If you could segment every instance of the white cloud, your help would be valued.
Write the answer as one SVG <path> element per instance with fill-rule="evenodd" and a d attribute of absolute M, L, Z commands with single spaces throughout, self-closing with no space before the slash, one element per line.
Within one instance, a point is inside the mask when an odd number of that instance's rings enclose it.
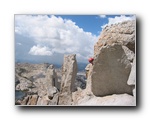
<path fill-rule="evenodd" d="M 35 43 L 35 45 L 30 49 L 29 54 L 34 55 L 47 55 L 52 56 L 55 52 L 55 54 L 59 53 L 64 54 L 77 54 L 77 57 L 82 61 L 86 59 L 90 56 L 93 55 L 93 48 L 96 41 L 97 41 L 98 37 L 89 32 L 86 32 L 81 28 L 75 24 L 76 23 L 70 20 L 60 18 L 62 17 L 57 17 L 52 15 L 49 17 L 46 15 L 39 15 L 35 16 L 29 15 L 16 15 L 15 18 L 15 33 L 25 36 L 27 36 L 33 39 Z"/>
<path fill-rule="evenodd" d="M 100 18 L 106 18 L 106 15 L 99 15 Z"/>
<path fill-rule="evenodd" d="M 44 55 L 48 56 L 51 56 L 52 54 L 53 53 L 49 50 L 50 49 L 45 46 L 44 47 L 37 45 L 38 46 L 34 46 L 30 49 L 29 54 L 34 55 L 39 55 L 46 56 Z"/>
<path fill-rule="evenodd" d="M 125 21 L 131 20 L 135 20 L 135 16 L 134 15 L 132 16 L 128 16 L 128 17 L 124 15 L 120 15 L 122 16 L 117 16 L 114 18 L 108 18 L 108 23 L 100 27 L 103 28 L 104 28 L 108 25 L 109 27 L 109 25 L 119 23 Z"/>

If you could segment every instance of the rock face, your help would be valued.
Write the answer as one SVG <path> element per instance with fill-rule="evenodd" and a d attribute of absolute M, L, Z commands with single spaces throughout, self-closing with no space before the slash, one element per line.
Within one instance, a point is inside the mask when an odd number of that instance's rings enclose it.
<path fill-rule="evenodd" d="M 102 46 L 111 45 L 114 43 L 120 43 L 122 45 L 126 46 L 132 51 L 135 53 L 135 22 L 134 20 L 132 21 L 127 21 L 120 23 L 109 26 L 106 26 L 103 30 L 98 41 L 94 47 L 94 55 L 96 55 L 99 51 Z"/>
<path fill-rule="evenodd" d="M 92 79 L 92 85 L 91 83 L 93 93 L 98 96 L 104 96 L 112 94 L 120 94 L 127 93 L 133 95 L 133 90 L 135 83 L 134 81 L 131 85 L 131 81 L 133 81 L 134 77 L 136 74 L 135 72 L 131 72 L 131 70 L 133 59 L 135 59 L 135 22 L 134 20 L 132 21 L 127 21 L 109 26 L 106 26 L 101 33 L 100 37 L 97 43 L 95 44 L 94 49 L 94 58 L 95 58 L 93 67 L 92 76 L 91 81 Z M 134 67 L 133 69 L 132 71 L 134 71 Z M 128 76 L 130 75 L 131 77 Z M 133 65 L 134 66 L 134 62 Z"/>
<path fill-rule="evenodd" d="M 72 94 L 73 104 L 74 105 L 90 105 L 111 106 L 115 105 L 116 106 L 135 106 L 136 104 L 136 67 L 135 56 L 136 52 L 135 47 L 135 21 L 125 21 L 125 22 L 107 26 L 102 31 L 98 41 L 95 45 L 94 48 L 94 54 L 93 59 L 94 57 L 93 65 L 91 64 L 87 65 L 86 69 L 87 83 L 86 89 L 83 90 L 79 89 L 75 92 Z"/>
<path fill-rule="evenodd" d="M 53 65 L 50 65 L 47 69 L 46 77 L 47 81 L 47 85 L 50 86 L 54 86 L 59 89 L 60 89 L 59 86 L 58 79 Z"/>
<path fill-rule="evenodd" d="M 127 85 L 127 81 L 131 70 L 131 65 L 129 60 L 128 60 L 126 55 L 121 45 L 114 44 L 110 46 L 108 45 L 101 48 L 100 52 L 94 62 L 92 76 L 91 75 L 92 85 L 92 92 L 97 96 L 104 96 L 114 94 L 120 94 L 127 93 L 132 95 L 132 86 Z"/>
<path fill-rule="evenodd" d="M 57 80 L 57 75 L 55 71 L 55 69 L 53 65 L 45 64 L 22 64 L 24 63 L 20 64 L 16 64 L 16 73 L 15 75 L 17 80 L 16 83 L 16 90 L 19 91 L 23 91 L 24 94 L 25 92 L 27 96 L 22 100 L 17 100 L 16 102 L 17 104 L 26 105 L 57 105 L 58 101 L 59 85 L 58 78 Z"/>
<path fill-rule="evenodd" d="M 135 85 L 136 81 L 136 57 L 135 57 L 133 62 L 131 71 L 129 76 L 127 84 L 128 83 L 130 85 Z"/>
<path fill-rule="evenodd" d="M 77 72 L 77 68 L 76 55 L 65 55 L 64 58 L 64 62 L 62 68 L 62 77 L 61 86 L 59 100 L 59 105 L 71 105 L 72 101 L 72 92 L 76 91 L 75 90 L 74 84 L 75 82 Z"/>
<path fill-rule="evenodd" d="M 133 94 L 135 98 L 135 102 L 136 100 L 136 56 L 133 61 L 131 70 L 127 83 L 129 85 L 135 85 L 135 88 L 133 90 Z"/>
<path fill-rule="evenodd" d="M 86 91 L 89 93 L 87 94 L 91 94 L 92 90 L 92 86 L 91 77 L 93 69 L 93 65 L 91 63 L 87 65 L 85 69 L 86 69 L 87 75 L 87 80 Z"/>
<path fill-rule="evenodd" d="M 38 87 L 38 93 L 39 99 L 38 97 L 37 105 L 49 105 L 49 104 L 53 105 L 57 105 L 58 99 L 58 89 L 60 89 L 56 87 L 60 86 L 57 84 L 59 84 L 58 82 L 57 75 L 56 73 L 53 65 L 50 65 L 47 69 L 46 74 L 45 81 L 41 81 L 43 82 L 43 84 L 39 84 Z"/>

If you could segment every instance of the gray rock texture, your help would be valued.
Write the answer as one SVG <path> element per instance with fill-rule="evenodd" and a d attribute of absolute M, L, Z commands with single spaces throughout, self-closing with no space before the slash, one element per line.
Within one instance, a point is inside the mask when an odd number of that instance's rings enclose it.
<path fill-rule="evenodd" d="M 16 102 L 17 104 L 26 105 L 47 105 L 51 104 L 56 105 L 58 101 L 59 86 L 60 86 L 58 81 L 54 66 L 49 64 L 33 64 L 21 63 L 23 64 L 18 63 L 17 65 L 16 63 L 15 75 L 17 80 L 14 82 L 16 82 L 15 87 L 16 85 L 16 90 L 21 91 L 23 91 L 27 96 L 22 100 L 17 100 Z"/>
<path fill-rule="evenodd" d="M 136 83 L 136 57 L 135 57 L 133 62 L 132 65 L 131 71 L 127 82 L 129 86 L 130 85 L 135 85 Z"/>
<path fill-rule="evenodd" d="M 92 94 L 92 86 L 91 77 L 93 70 L 93 66 L 90 62 L 90 65 L 89 63 L 85 69 L 87 70 L 88 69 L 87 74 L 87 78 L 86 91 L 89 93 L 87 94 Z"/>
<path fill-rule="evenodd" d="M 121 45 L 114 44 L 110 46 L 108 45 L 104 47 L 102 47 L 97 57 L 94 61 L 93 69 L 91 78 L 92 82 L 92 92 L 97 96 L 104 96 L 114 94 L 121 94 L 125 93 L 132 94 L 132 86 L 127 85 L 127 81 L 131 70 L 131 65 L 129 60 L 128 60 L 126 55 Z"/>
<path fill-rule="evenodd" d="M 33 95 L 29 96 L 29 99 L 27 105 L 36 105 L 37 104 L 38 96 L 39 95 Z"/>
<path fill-rule="evenodd" d="M 62 77 L 61 86 L 59 100 L 59 105 L 71 105 L 72 101 L 71 96 L 72 96 L 72 92 L 76 91 L 75 90 L 75 85 L 74 87 L 77 72 L 77 68 L 76 55 L 65 55 L 64 58 L 64 60 L 62 68 Z"/>
<path fill-rule="evenodd" d="M 102 46 L 111 45 L 114 43 L 118 43 L 122 45 L 127 46 L 131 51 L 135 52 L 135 23 L 137 23 L 133 20 L 134 21 L 126 21 L 121 23 L 115 24 L 108 26 L 105 27 L 101 33 L 98 41 L 95 45 L 94 48 L 94 55 L 96 55 L 99 51 Z"/>
<path fill-rule="evenodd" d="M 39 97 L 37 103 L 37 105 L 42 106 L 40 105 L 44 106 L 42 105 L 48 105 L 50 101 L 51 100 L 47 97 L 49 96 L 42 96 L 44 97 Z"/>
<path fill-rule="evenodd" d="M 57 75 L 56 73 L 53 65 L 50 65 L 47 69 L 46 75 L 47 85 L 50 86 L 54 86 L 59 89 L 58 87 L 59 87 L 58 83 L 59 85 Z"/>

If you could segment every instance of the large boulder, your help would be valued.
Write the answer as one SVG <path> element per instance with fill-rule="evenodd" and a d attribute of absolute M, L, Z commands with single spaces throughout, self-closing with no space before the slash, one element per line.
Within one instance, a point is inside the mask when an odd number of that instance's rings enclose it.
<path fill-rule="evenodd" d="M 76 77 L 77 72 L 77 68 L 76 55 L 65 55 L 64 58 L 64 62 L 62 68 L 62 77 L 61 86 L 59 100 L 59 105 L 71 105 L 72 101 L 72 92 L 76 91 L 75 90 L 75 86 L 74 85 Z"/>
<path fill-rule="evenodd" d="M 132 95 L 133 86 L 129 86 L 127 83 L 128 78 L 131 70 L 131 64 L 126 55 L 121 45 L 115 44 L 111 45 L 108 45 L 101 48 L 98 55 L 97 56 L 94 61 L 93 69 L 91 78 L 92 82 L 92 92 L 97 96 L 104 96 L 114 94 L 120 94 L 127 93 Z"/>
<path fill-rule="evenodd" d="M 131 51 L 135 52 L 135 21 L 133 20 L 131 21 L 125 21 L 117 24 L 109 25 L 111 26 L 106 26 L 101 33 L 101 34 L 97 43 L 95 44 L 94 49 L 94 55 L 96 55 L 99 51 L 102 46 L 111 45 L 114 43 L 120 43 L 120 44 L 128 47 Z"/>

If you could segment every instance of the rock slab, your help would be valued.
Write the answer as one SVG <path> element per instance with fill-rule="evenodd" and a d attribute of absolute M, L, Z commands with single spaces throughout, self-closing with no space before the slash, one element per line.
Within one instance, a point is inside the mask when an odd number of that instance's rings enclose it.
<path fill-rule="evenodd" d="M 115 94 L 120 94 L 127 93 L 131 95 L 132 95 L 133 86 L 129 86 L 127 83 L 128 78 L 131 70 L 131 66 L 130 62 L 127 57 L 121 45 L 115 44 L 111 45 L 104 46 L 102 47 L 94 61 L 93 70 L 91 78 L 92 82 L 92 92 L 97 96 L 105 96 Z"/>
<path fill-rule="evenodd" d="M 59 105 L 71 105 L 72 101 L 72 92 L 76 91 L 75 90 L 74 84 L 75 82 L 77 71 L 77 66 L 76 55 L 74 54 L 72 55 L 65 55 L 64 58 L 64 62 L 62 68 L 62 77 L 61 86 L 59 98 Z"/>

